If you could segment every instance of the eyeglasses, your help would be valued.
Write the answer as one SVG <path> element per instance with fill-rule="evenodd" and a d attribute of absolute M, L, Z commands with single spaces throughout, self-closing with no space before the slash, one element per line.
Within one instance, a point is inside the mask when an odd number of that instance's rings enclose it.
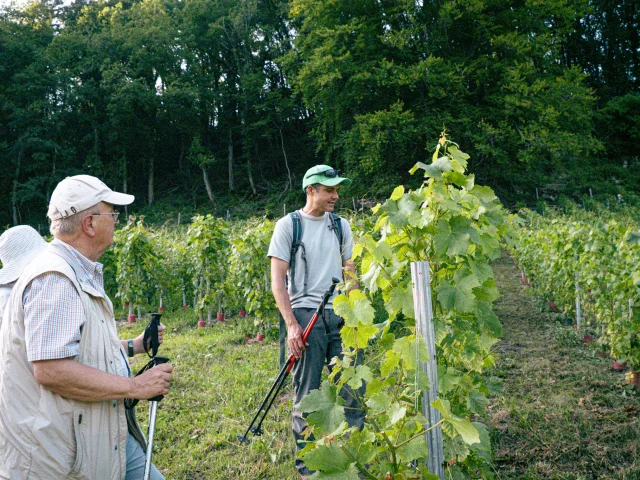
<path fill-rule="evenodd" d="M 339 177 L 340 173 L 341 173 L 340 170 L 334 169 L 330 169 L 322 172 L 319 172 L 308 175 L 308 177 L 306 178 L 318 175 L 323 176 L 330 178 L 334 178 Z"/>
<path fill-rule="evenodd" d="M 117 211 L 106 213 L 91 214 L 91 216 L 111 216 L 115 224 L 118 224 L 119 222 L 119 212 L 116 210 Z"/>

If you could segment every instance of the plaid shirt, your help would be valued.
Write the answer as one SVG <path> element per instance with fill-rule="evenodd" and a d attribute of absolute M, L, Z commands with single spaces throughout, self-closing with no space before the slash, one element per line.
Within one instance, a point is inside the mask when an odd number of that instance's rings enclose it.
<path fill-rule="evenodd" d="M 52 360 L 78 356 L 81 329 L 86 319 L 81 299 L 71 280 L 59 272 L 47 272 L 38 276 L 25 288 L 22 299 L 25 313 L 25 331 L 28 361 Z M 53 241 L 65 247 L 77 261 L 86 274 L 92 287 L 104 295 L 103 272 L 102 264 L 90 261 L 71 246 L 55 238 Z M 128 376 L 128 362 L 122 357 L 119 374 Z"/>

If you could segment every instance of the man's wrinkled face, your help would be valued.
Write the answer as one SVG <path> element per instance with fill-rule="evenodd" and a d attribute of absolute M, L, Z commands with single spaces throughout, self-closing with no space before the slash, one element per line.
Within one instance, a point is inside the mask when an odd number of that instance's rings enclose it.
<path fill-rule="evenodd" d="M 335 208 L 335 205 L 339 197 L 338 192 L 339 186 L 333 186 L 331 187 L 323 185 L 319 185 L 317 191 L 313 186 L 311 194 L 314 208 L 320 209 L 324 212 L 333 212 Z"/>
<path fill-rule="evenodd" d="M 117 214 L 113 206 L 113 205 L 103 202 L 98 205 L 98 212 L 92 215 L 93 219 L 93 226 L 96 233 L 96 242 L 98 246 L 105 249 L 112 245 L 115 226 L 117 222 Z"/>

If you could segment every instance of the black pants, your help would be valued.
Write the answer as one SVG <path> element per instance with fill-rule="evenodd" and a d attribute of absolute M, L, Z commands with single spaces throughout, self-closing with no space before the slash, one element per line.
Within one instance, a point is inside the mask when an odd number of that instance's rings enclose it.
<path fill-rule="evenodd" d="M 304 448 L 306 444 L 302 433 L 306 427 L 305 416 L 299 409 L 301 400 L 312 390 L 317 389 L 321 386 L 322 373 L 325 366 L 331 371 L 330 360 L 336 356 L 342 359 L 342 346 L 340 334 L 340 329 L 343 324 L 343 320 L 335 314 L 332 309 L 326 309 L 324 319 L 319 318 L 309 336 L 307 341 L 308 345 L 302 357 L 296 363 L 292 371 L 294 392 L 292 416 L 292 428 L 298 451 Z M 356 394 L 349 386 L 345 385 L 340 393 L 345 400 L 345 416 L 349 426 L 357 426 L 361 429 L 364 424 L 364 413 L 356 399 Z M 316 310 L 312 308 L 294 308 L 294 314 L 302 329 L 305 329 Z M 296 457 L 295 466 L 301 475 L 309 475 L 313 473 L 307 469 L 302 460 Z M 361 397 L 364 393 L 364 386 L 356 392 Z M 286 338 L 286 326 L 284 329 Z M 311 435 L 310 440 L 315 439 Z"/>

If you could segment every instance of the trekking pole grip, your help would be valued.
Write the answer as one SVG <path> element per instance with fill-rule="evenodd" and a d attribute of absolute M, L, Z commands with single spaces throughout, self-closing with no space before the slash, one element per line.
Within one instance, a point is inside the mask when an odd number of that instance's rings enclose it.
<path fill-rule="evenodd" d="M 160 356 L 157 356 L 153 358 L 154 367 L 155 366 L 170 362 L 169 361 L 169 358 Z M 164 397 L 163 395 L 159 395 L 148 400 L 151 402 L 157 402 L 161 401 Z"/>

